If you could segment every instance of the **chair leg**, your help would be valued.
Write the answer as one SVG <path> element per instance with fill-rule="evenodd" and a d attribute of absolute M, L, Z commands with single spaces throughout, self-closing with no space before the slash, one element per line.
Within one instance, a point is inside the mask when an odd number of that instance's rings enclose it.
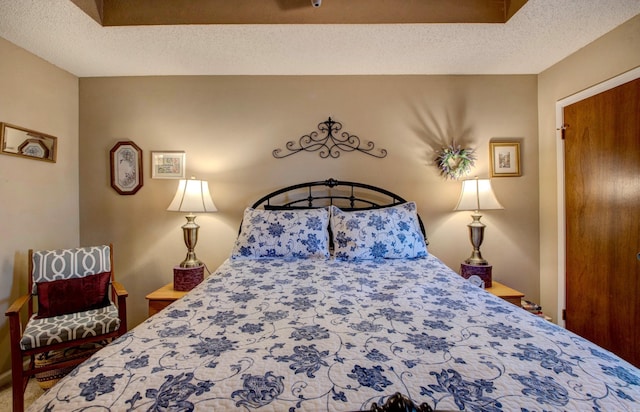
<path fill-rule="evenodd" d="M 13 412 L 24 412 L 24 396 L 29 377 L 25 377 L 23 373 L 23 366 L 21 363 L 17 365 L 12 365 L 12 398 Z"/>
<path fill-rule="evenodd" d="M 13 412 L 22 412 L 24 409 L 24 395 L 29 378 L 29 376 L 24 374 L 24 360 L 18 342 L 20 336 L 16 336 L 15 328 L 11 328 L 11 364 L 12 386 L 12 396 Z"/>

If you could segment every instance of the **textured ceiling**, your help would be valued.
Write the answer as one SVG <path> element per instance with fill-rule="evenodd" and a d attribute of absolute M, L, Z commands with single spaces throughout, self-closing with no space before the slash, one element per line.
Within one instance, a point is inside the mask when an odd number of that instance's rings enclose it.
<path fill-rule="evenodd" d="M 159 75 L 325 75 L 432 74 L 537 74 L 621 24 L 640 13 L 640 0 L 530 0 L 504 24 L 453 23 L 433 24 L 236 24 L 103 27 L 69 0 L 0 0 L 0 36 L 79 77 Z"/>

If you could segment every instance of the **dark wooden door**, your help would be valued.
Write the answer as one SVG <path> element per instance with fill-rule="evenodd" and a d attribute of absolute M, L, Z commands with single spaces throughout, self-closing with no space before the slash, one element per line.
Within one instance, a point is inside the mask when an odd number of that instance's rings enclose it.
<path fill-rule="evenodd" d="M 640 78 L 564 108 L 565 134 L 566 257 L 566 328 L 617 354 L 635 365 L 640 367 L 640 250 Z"/>

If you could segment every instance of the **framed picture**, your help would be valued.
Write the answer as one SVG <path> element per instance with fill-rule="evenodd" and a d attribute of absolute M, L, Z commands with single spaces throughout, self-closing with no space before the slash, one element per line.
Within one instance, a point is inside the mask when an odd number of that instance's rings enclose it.
<path fill-rule="evenodd" d="M 520 142 L 490 142 L 491 177 L 508 177 L 521 176 L 520 155 Z"/>
<path fill-rule="evenodd" d="M 111 149 L 110 154 L 111 185 L 120 195 L 134 195 L 143 185 L 142 162 L 142 151 L 133 141 L 120 141 Z"/>
<path fill-rule="evenodd" d="M 57 152 L 57 137 L 5 123 L 0 123 L 0 153 L 32 159 L 46 161 L 55 163 Z"/>
<path fill-rule="evenodd" d="M 156 151 L 151 152 L 152 178 L 157 179 L 185 179 L 185 167 L 186 155 L 184 151 Z"/>

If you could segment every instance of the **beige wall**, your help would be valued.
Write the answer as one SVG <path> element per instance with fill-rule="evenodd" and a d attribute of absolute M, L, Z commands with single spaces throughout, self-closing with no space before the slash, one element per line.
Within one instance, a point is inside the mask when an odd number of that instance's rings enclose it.
<path fill-rule="evenodd" d="M 537 76 L 173 77 L 81 79 L 76 78 L 0 38 L 0 120 L 59 136 L 58 162 L 54 164 L 0 155 L 1 258 L 0 305 L 4 309 L 26 289 L 26 252 L 29 247 L 48 248 L 107 242 L 115 243 L 116 273 L 128 288 L 131 326 L 146 318 L 145 294 L 171 280 L 171 267 L 183 259 L 185 251 L 181 233 L 182 215 L 165 211 L 178 181 L 150 179 L 150 150 L 186 150 L 188 174 L 209 180 L 219 213 L 197 217 L 202 228 L 197 253 L 213 270 L 228 256 L 244 206 L 267 192 L 287 184 L 330 177 L 363 181 L 385 187 L 418 202 L 431 240 L 430 250 L 454 268 L 471 252 L 467 234 L 468 213 L 451 211 L 458 197 L 459 183 L 441 179 L 432 163 L 433 150 L 454 139 L 477 149 L 479 158 L 473 175 L 488 176 L 488 143 L 491 138 L 521 138 L 523 177 L 494 179 L 495 191 L 506 210 L 487 212 L 483 218 L 488 227 L 482 251 L 494 266 L 494 277 L 538 299 L 555 318 L 558 308 L 558 230 L 555 107 L 556 101 L 640 65 L 640 16 Z M 347 152 L 338 159 L 320 159 L 314 154 L 303 153 L 284 160 L 273 159 L 271 151 L 309 132 L 329 115 L 344 123 L 344 129 L 390 151 L 384 160 Z M 144 187 L 134 196 L 119 196 L 109 185 L 108 151 L 118 140 L 133 139 L 144 151 Z M 8 328 L 4 320 L 0 321 L 0 375 L 9 371 Z"/>
<path fill-rule="evenodd" d="M 186 251 L 180 227 L 185 221 L 183 214 L 165 211 L 177 187 L 177 180 L 150 179 L 150 152 L 156 150 L 186 150 L 188 175 L 208 180 L 219 213 L 199 216 L 200 239 L 195 252 L 213 271 L 230 253 L 244 207 L 268 192 L 285 185 L 329 178 L 361 181 L 390 189 L 409 199 L 417 201 L 427 227 L 431 251 L 455 269 L 471 252 L 466 224 L 471 221 L 469 212 L 452 212 L 459 194 L 460 182 L 443 180 L 432 161 L 435 150 L 454 139 L 478 150 L 478 161 L 472 175 L 489 176 L 489 141 L 493 138 L 518 138 L 522 143 L 523 177 L 494 179 L 495 192 L 506 210 L 486 212 L 483 220 L 487 225 L 483 254 L 494 266 L 494 278 L 521 290 L 533 299 L 538 299 L 538 201 L 537 78 L 533 76 L 330 76 L 281 77 L 275 76 L 88 78 L 80 79 L 80 236 L 83 244 L 114 242 L 117 276 L 129 290 L 130 325 L 134 325 L 146 318 L 146 294 L 172 280 L 172 267 L 183 259 Z M 337 159 L 321 159 L 317 154 L 303 153 L 281 160 L 272 157 L 272 150 L 309 132 L 329 116 L 343 123 L 343 129 L 388 150 L 388 157 L 379 160 L 359 153 L 344 153 Z M 131 139 L 144 150 L 144 187 L 134 196 L 122 196 L 110 187 L 109 150 L 117 141 Z"/>
<path fill-rule="evenodd" d="M 557 318 L 558 311 L 562 309 L 558 304 L 558 264 L 559 260 L 558 247 L 558 189 L 556 114 L 556 102 L 560 100 L 632 69 L 640 65 L 640 15 L 621 26 L 540 74 L 538 82 L 539 139 L 540 185 L 540 283 L 541 303 L 545 311 Z"/>
<path fill-rule="evenodd" d="M 58 137 L 57 164 L 4 155 L 0 155 L 0 276 L 0 310 L 3 314 L 14 299 L 27 292 L 27 249 L 32 248 L 58 248 L 79 246 L 78 170 L 78 78 L 0 38 L 0 122 L 6 122 Z M 10 369 L 9 328 L 3 315 L 0 319 L 0 383 L 4 383 Z"/>

